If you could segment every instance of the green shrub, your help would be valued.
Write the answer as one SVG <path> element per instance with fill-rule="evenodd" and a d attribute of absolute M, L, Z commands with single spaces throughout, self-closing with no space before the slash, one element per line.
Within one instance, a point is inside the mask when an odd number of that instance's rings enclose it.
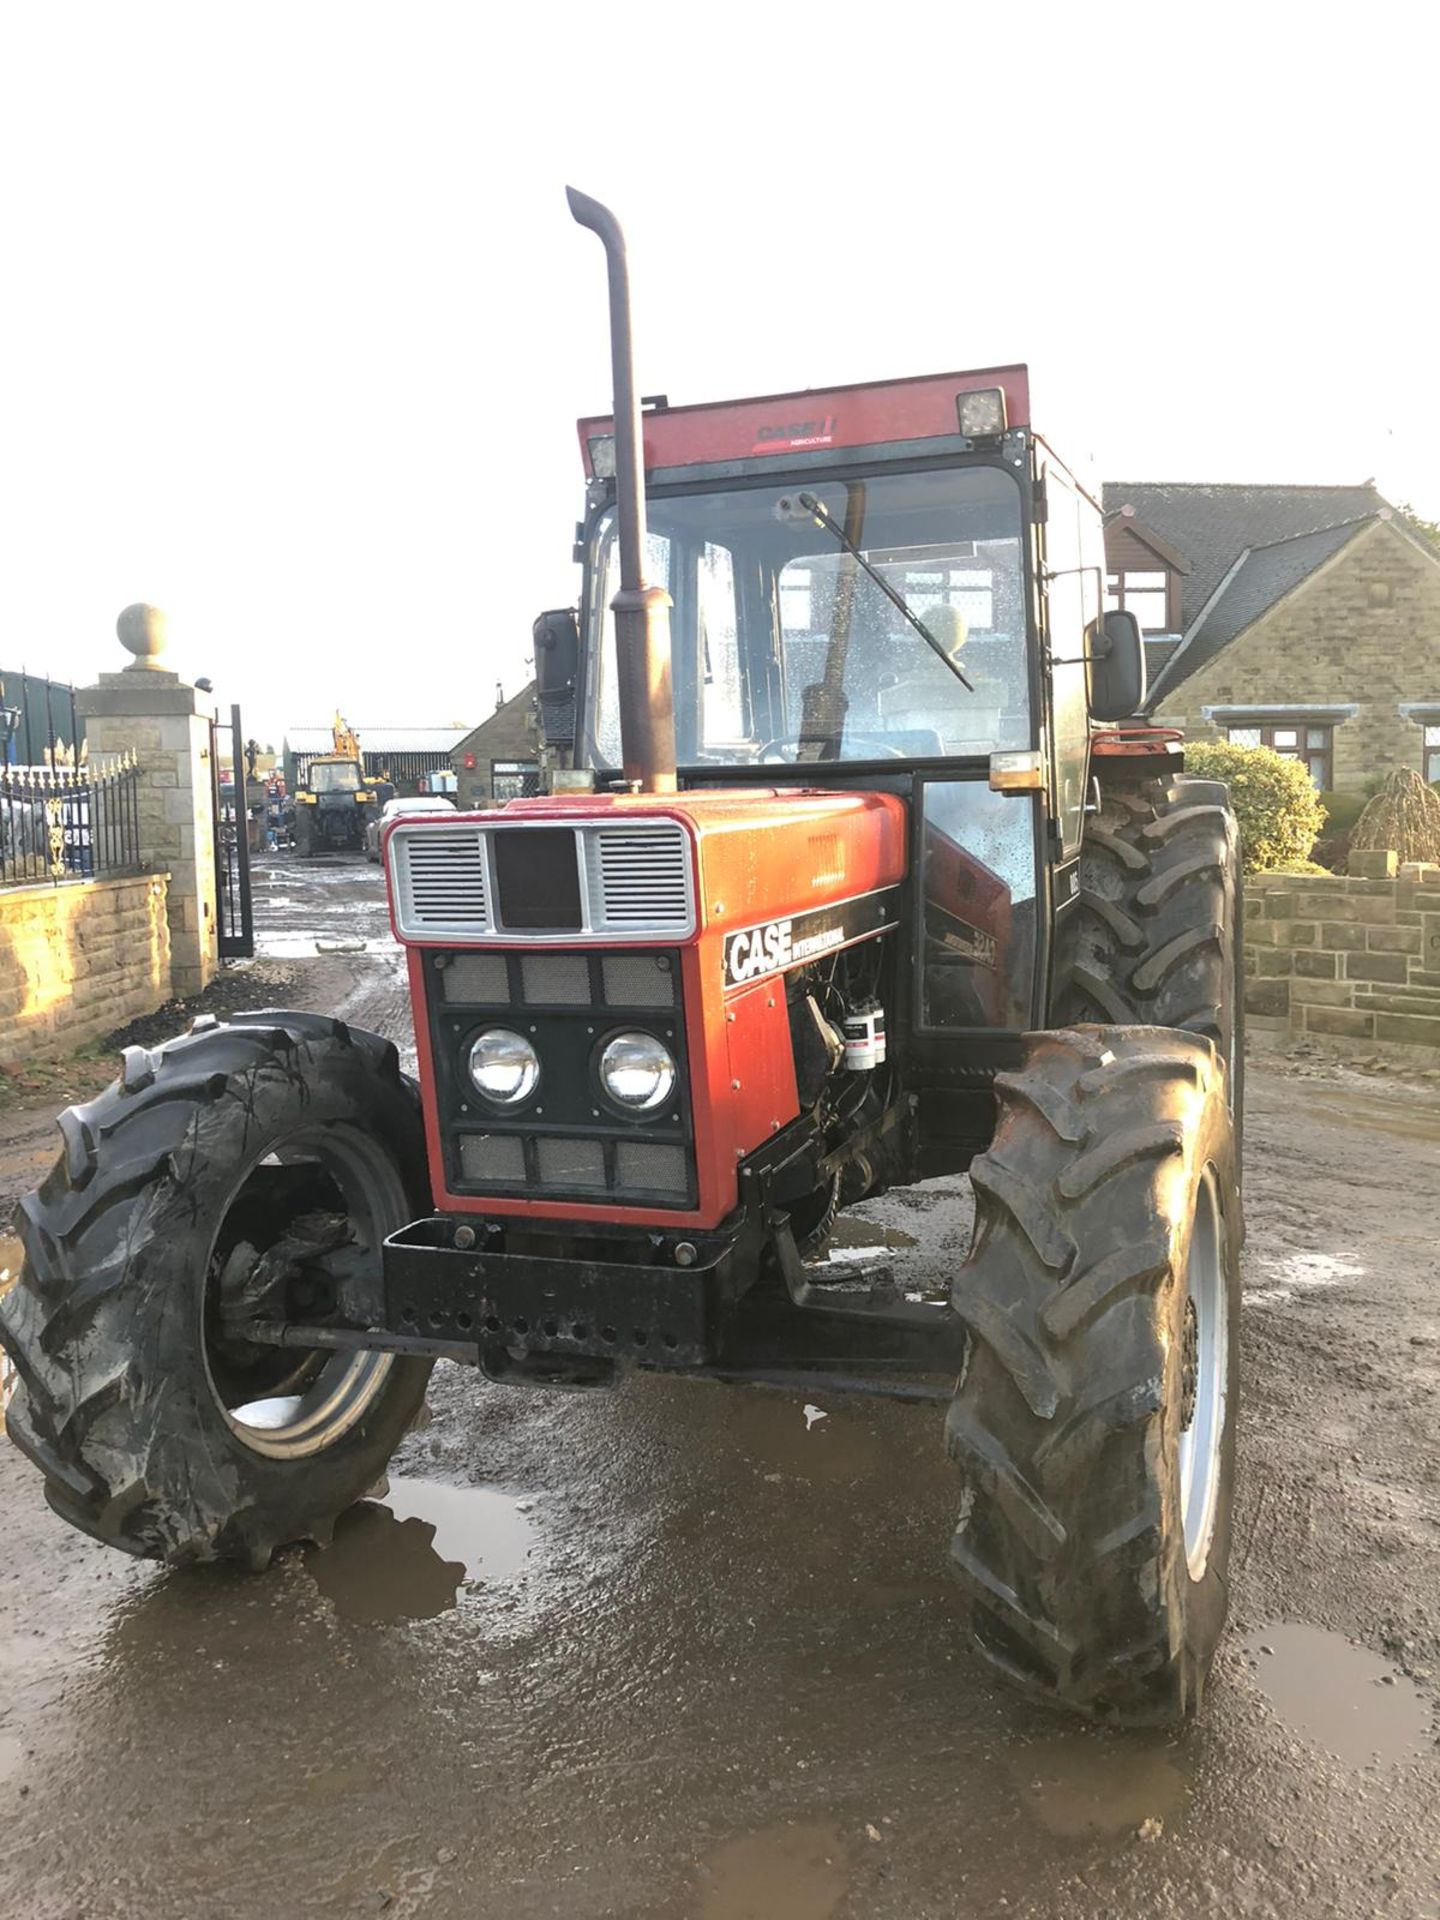
<path fill-rule="evenodd" d="M 1307 860 L 1325 820 L 1325 810 L 1304 765 L 1265 747 L 1243 747 L 1221 741 L 1185 745 L 1185 770 L 1204 778 L 1222 780 L 1230 787 L 1231 803 L 1238 822 L 1243 868 L 1248 873 L 1271 871 L 1290 862 Z"/>
<path fill-rule="evenodd" d="M 1324 791 L 1319 796 L 1327 816 L 1323 830 L 1312 851 L 1312 858 L 1332 873 L 1343 874 L 1346 870 L 1353 829 L 1378 782 L 1368 779 L 1362 791 Z"/>

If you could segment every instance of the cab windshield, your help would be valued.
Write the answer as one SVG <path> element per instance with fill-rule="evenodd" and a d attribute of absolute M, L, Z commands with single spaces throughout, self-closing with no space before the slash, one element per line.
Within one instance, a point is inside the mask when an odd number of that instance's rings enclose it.
<path fill-rule="evenodd" d="M 310 789 L 315 793 L 357 791 L 361 784 L 360 769 L 356 763 L 348 761 L 311 763 L 307 776 Z"/>
<path fill-rule="evenodd" d="M 670 593 L 677 750 L 680 764 L 855 760 L 979 754 L 1031 744 L 1026 668 L 1021 507 L 1018 486 L 1002 468 L 974 467 L 839 478 L 808 476 L 802 488 L 778 483 L 650 498 L 647 578 Z M 590 616 L 590 658 L 596 663 L 589 699 L 591 760 L 602 769 L 621 763 L 611 602 L 620 585 L 613 515 L 600 521 Z M 863 555 L 870 572 L 846 548 L 836 529 Z"/>

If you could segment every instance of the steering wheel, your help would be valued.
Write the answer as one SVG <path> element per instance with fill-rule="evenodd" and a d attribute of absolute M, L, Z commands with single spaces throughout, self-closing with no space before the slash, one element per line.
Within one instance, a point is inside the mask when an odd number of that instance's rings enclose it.
<path fill-rule="evenodd" d="M 778 737 L 763 744 L 759 749 L 757 758 L 760 764 L 793 764 L 799 762 L 800 740 Z M 868 757 L 906 759 L 904 751 L 882 738 L 876 737 L 873 741 L 874 752 L 866 755 L 850 755 L 859 758 Z M 847 736 L 852 747 L 858 742 L 871 742 L 871 736 L 863 734 Z"/>

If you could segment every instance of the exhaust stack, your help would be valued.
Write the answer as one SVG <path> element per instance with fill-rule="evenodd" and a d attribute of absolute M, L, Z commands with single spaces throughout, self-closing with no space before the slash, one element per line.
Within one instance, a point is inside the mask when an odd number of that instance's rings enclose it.
<path fill-rule="evenodd" d="M 639 408 L 634 379 L 627 265 L 623 233 L 612 211 L 571 187 L 566 196 L 575 220 L 598 236 L 606 251 L 609 289 L 620 589 L 613 602 L 623 771 L 626 782 L 638 792 L 674 792 L 676 758 L 669 621 L 670 597 L 664 589 L 646 584 L 644 569 L 646 525 Z"/>

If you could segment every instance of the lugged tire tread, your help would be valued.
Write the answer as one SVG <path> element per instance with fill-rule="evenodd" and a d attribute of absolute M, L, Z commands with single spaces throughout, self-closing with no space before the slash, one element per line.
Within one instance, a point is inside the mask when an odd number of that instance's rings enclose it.
<path fill-rule="evenodd" d="M 1173 1299 L 1179 1251 L 1161 1204 L 1177 1153 L 1193 1181 L 1216 1140 L 1227 1208 L 1234 1208 L 1233 1155 L 1222 1068 L 1212 1045 L 1167 1029 L 1129 1028 L 1029 1035 L 1023 1071 L 996 1076 L 999 1122 L 991 1152 L 976 1162 L 976 1228 L 972 1252 L 953 1289 L 953 1304 L 973 1336 L 966 1369 L 947 1421 L 947 1448 L 966 1478 L 965 1504 L 952 1549 L 953 1566 L 970 1599 L 976 1646 L 993 1666 L 1040 1697 L 1101 1719 L 1148 1724 L 1171 1721 L 1196 1703 L 1212 1647 L 1172 1644 L 1174 1547 L 1164 1539 L 1157 1422 L 1165 1418 L 1164 1378 L 1168 1351 L 1162 1302 Z M 1041 1102 L 1015 1086 L 1045 1078 L 1062 1110 L 1075 1109 L 1096 1146 L 1079 1149 L 1044 1122 Z M 1075 1252 L 1062 1271 L 1044 1261 L 1031 1229 L 1042 1210 Z M 1095 1066 L 1097 1048 L 1114 1055 L 1110 1066 Z"/>
<path fill-rule="evenodd" d="M 386 1084 L 387 1127 L 404 1126 L 407 1186 L 423 1211 L 424 1152 L 417 1091 L 401 1072 L 394 1044 L 328 1017 L 268 1011 L 223 1022 L 148 1051 L 154 1070 L 140 1087 L 118 1079 L 102 1094 L 60 1117 L 62 1154 L 39 1188 L 21 1202 L 18 1228 L 25 1256 L 18 1282 L 0 1300 L 0 1343 L 15 1362 L 18 1383 L 5 1422 L 15 1445 L 45 1476 L 48 1502 L 69 1523 L 106 1544 L 175 1564 L 223 1556 L 262 1567 L 288 1534 L 242 1497 L 229 1512 L 214 1504 L 193 1524 L 184 1516 L 184 1487 L 206 1480 L 209 1499 L 222 1501 L 226 1474 L 202 1451 L 177 1459 L 174 1433 L 146 1427 L 159 1416 L 174 1384 L 164 1372 L 140 1379 L 153 1355 L 129 1348 L 127 1320 L 130 1264 L 136 1249 L 151 1246 L 154 1194 L 180 1196 L 199 1147 L 196 1120 L 223 1097 L 235 1099 L 243 1136 L 257 1091 L 324 1070 L 324 1049 L 342 1049 L 360 1068 L 346 1067 L 356 1100 L 377 1074 Z M 408 1370 L 403 1398 L 429 1368 L 402 1361 Z M 159 1489 L 167 1482 L 179 1507 L 168 1516 Z M 129 1452 L 116 1438 L 115 1419 L 134 1436 Z M 392 1417 L 366 1414 L 363 1426 L 387 1424 Z"/>
<path fill-rule="evenodd" d="M 1058 918 L 1050 1016 L 1057 1027 L 1094 1021 L 1171 1027 L 1213 1040 L 1235 1075 L 1229 1093 L 1239 1135 L 1243 1135 L 1244 1003 L 1242 932 L 1243 892 L 1237 830 L 1224 783 L 1183 774 L 1137 778 L 1121 770 L 1100 770 L 1100 811 L 1087 820 L 1081 847 L 1078 897 Z M 1131 927 L 1142 933 L 1138 944 L 1130 936 Z"/>

